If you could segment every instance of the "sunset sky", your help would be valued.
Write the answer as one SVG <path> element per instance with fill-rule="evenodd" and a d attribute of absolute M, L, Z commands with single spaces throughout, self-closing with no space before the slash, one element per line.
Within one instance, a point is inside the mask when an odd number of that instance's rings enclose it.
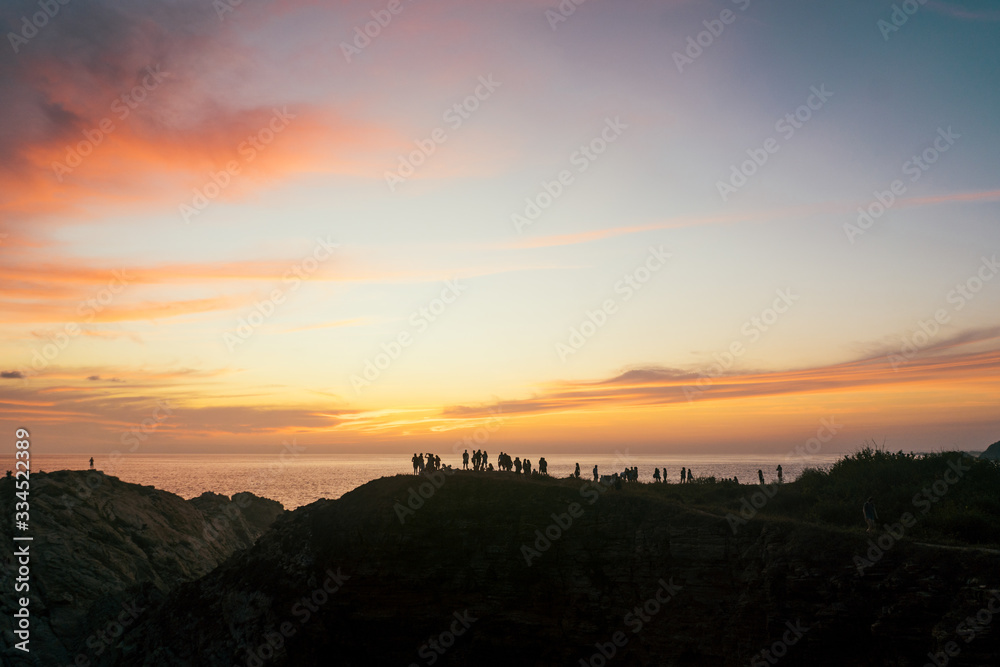
<path fill-rule="evenodd" d="M 983 448 L 1000 438 L 1000 8 L 988 1 L 712 1 L 565 0 L 324 2 L 303 0 L 37 1 L 0 4 L 0 400 L 3 433 L 28 427 L 37 453 L 267 452 L 293 439 L 312 453 L 440 451 L 489 425 L 489 451 L 681 453 L 785 453 L 816 435 L 825 418 L 843 425 L 823 453 L 855 450 L 867 438 L 896 449 Z"/>

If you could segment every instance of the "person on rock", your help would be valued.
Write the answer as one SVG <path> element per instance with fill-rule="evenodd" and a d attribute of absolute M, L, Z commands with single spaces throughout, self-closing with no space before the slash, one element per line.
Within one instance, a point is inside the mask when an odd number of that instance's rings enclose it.
<path fill-rule="evenodd" d="M 765 482 L 762 470 L 758 469 L 758 476 L 760 485 L 764 485 Z"/>
<path fill-rule="evenodd" d="M 413 468 L 413 473 L 414 475 L 418 474 L 418 458 L 416 453 L 413 453 L 411 460 Z"/>
<path fill-rule="evenodd" d="M 575 472 L 574 474 L 576 478 L 580 478 L 580 467 L 579 463 L 576 463 L 575 468 Z"/>
<path fill-rule="evenodd" d="M 467 470 L 468 469 L 469 461 L 469 454 L 467 450 L 467 448 L 463 453 L 462 459 L 463 461 L 463 469 Z"/>
<path fill-rule="evenodd" d="M 538 467 L 540 474 L 547 475 L 547 462 L 545 458 L 541 457 L 538 463 Z"/>
<path fill-rule="evenodd" d="M 777 480 L 779 484 L 783 483 L 783 473 L 782 466 L 779 464 L 776 469 L 777 475 Z"/>
<path fill-rule="evenodd" d="M 529 477 L 531 473 L 531 463 L 529 459 L 525 459 L 522 463 L 524 474 Z"/>
<path fill-rule="evenodd" d="M 517 474 L 521 474 L 522 470 L 522 463 L 520 457 L 516 457 L 514 460 L 514 469 Z"/>
<path fill-rule="evenodd" d="M 685 483 L 686 481 L 686 468 L 682 467 L 680 475 L 681 483 Z"/>
<path fill-rule="evenodd" d="M 595 482 L 598 481 L 598 476 L 599 478 L 598 471 L 598 465 L 594 464 L 596 465 L 593 468 L 593 478 Z"/>
<path fill-rule="evenodd" d="M 659 468 L 654 468 L 653 479 L 655 483 L 659 483 L 660 481 L 660 472 Z"/>
<path fill-rule="evenodd" d="M 94 459 L 92 456 L 89 460 L 89 465 L 90 469 L 94 469 Z"/>

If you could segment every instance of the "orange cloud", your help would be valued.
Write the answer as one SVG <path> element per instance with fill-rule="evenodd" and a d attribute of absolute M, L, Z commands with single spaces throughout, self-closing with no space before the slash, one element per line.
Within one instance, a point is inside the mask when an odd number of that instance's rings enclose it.
<path fill-rule="evenodd" d="M 893 359 L 887 354 L 871 356 L 860 360 L 819 367 L 793 370 L 731 373 L 674 369 L 658 367 L 630 370 L 612 378 L 589 382 L 553 383 L 533 398 L 498 402 L 493 405 L 478 407 L 454 406 L 445 409 L 441 416 L 459 418 L 485 418 L 497 411 L 509 416 L 600 410 L 605 411 L 641 406 L 661 406 L 729 400 L 831 392 L 904 391 L 911 385 L 929 387 L 964 387 L 973 396 L 972 388 L 982 382 L 996 382 L 1000 365 L 1000 349 L 951 353 L 958 347 L 1000 340 L 1000 329 L 988 329 L 963 334 L 940 342 L 909 359 Z M 956 394 L 955 401 L 964 398 Z"/>

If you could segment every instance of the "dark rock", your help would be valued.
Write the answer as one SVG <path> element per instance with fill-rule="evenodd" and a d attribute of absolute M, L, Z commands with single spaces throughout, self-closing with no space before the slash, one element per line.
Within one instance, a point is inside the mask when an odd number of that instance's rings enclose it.
<path fill-rule="evenodd" d="M 104 654 L 122 632 L 118 619 L 132 626 L 171 588 L 205 575 L 234 553 L 251 545 L 283 510 L 278 503 L 242 493 L 239 503 L 213 493 L 188 502 L 174 494 L 120 481 L 99 471 L 63 471 L 32 474 L 30 492 L 31 578 L 30 582 L 31 654 L 13 649 L 12 617 L 16 597 L 8 591 L 0 597 L 0 633 L 5 647 L 1 662 L 5 665 L 69 665 L 81 654 L 86 662 Z M 0 478 L 0 540 L 13 545 L 14 478 Z M 16 565 L 9 560 L 3 562 L 5 582 L 16 570 Z M 107 630 L 107 641 L 94 633 Z"/>
<path fill-rule="evenodd" d="M 985 451 L 981 453 L 979 458 L 991 460 L 1000 460 L 1000 441 L 999 441 L 989 446 Z"/>

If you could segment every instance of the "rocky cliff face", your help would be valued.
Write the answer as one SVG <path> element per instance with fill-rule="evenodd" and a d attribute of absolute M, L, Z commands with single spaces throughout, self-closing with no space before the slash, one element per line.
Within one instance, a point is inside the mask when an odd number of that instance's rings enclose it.
<path fill-rule="evenodd" d="M 454 665 L 774 665 L 924 665 L 935 652 L 940 664 L 995 665 L 1000 652 L 999 613 L 1000 552 L 922 546 L 881 534 L 882 547 L 865 536 L 785 522 L 752 519 L 742 524 L 665 500 L 655 486 L 604 490 L 577 482 L 456 473 L 436 480 L 402 476 L 374 481 L 334 501 L 321 501 L 282 516 L 259 541 L 196 582 L 180 585 L 100 658 L 105 665 Z"/>
<path fill-rule="evenodd" d="M 209 493 L 189 502 L 171 493 L 125 482 L 97 471 L 63 471 L 50 473 L 32 473 L 30 494 L 31 576 L 30 585 L 31 651 L 28 655 L 13 649 L 12 618 L 16 596 L 6 582 L 0 601 L 0 634 L 3 638 L 3 665 L 85 665 L 95 663 L 161 599 L 168 590 L 208 573 L 234 553 L 250 546 L 283 511 L 281 504 L 243 493 L 230 498 Z M 14 500 L 14 479 L 0 478 L 0 539 L 11 545 Z M 13 581 L 18 565 L 8 557 L 2 563 L 5 582 Z"/>

